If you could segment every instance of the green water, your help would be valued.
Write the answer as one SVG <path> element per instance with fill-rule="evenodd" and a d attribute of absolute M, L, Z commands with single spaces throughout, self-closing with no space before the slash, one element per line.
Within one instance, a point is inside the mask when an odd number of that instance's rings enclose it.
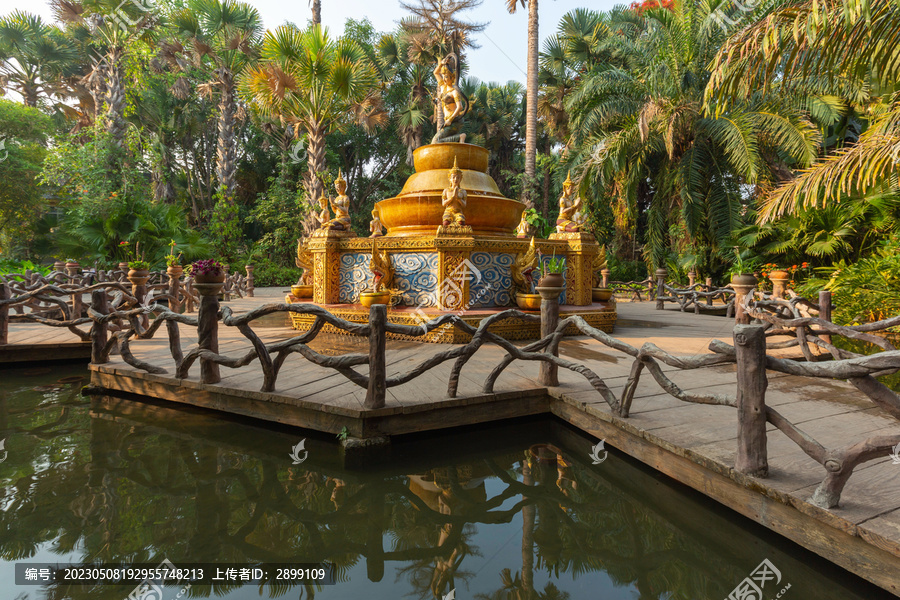
<path fill-rule="evenodd" d="M 363 469 L 345 470 L 334 437 L 152 403 L 79 396 L 80 383 L 57 383 L 61 378 L 87 375 L 83 367 L 56 367 L 44 370 L 0 370 L 0 439 L 5 439 L 5 457 L 0 464 L 0 598 L 22 600 L 54 599 L 124 600 L 134 586 L 95 586 L 89 589 L 14 586 L 15 561 L 79 564 L 90 562 L 174 562 L 239 563 L 332 561 L 340 578 L 332 587 L 193 586 L 183 598 L 439 599 L 454 589 L 456 600 L 602 600 L 637 599 L 722 600 L 766 558 L 782 573 L 781 585 L 767 584 L 764 597 L 770 600 L 788 583 L 783 600 L 874 600 L 893 597 L 613 451 L 597 466 L 589 456 L 593 441 L 562 425 L 546 419 L 395 440 L 390 459 Z M 309 457 L 293 466 L 289 451 L 302 438 Z M 160 600 L 174 600 L 181 588 L 169 585 Z"/>

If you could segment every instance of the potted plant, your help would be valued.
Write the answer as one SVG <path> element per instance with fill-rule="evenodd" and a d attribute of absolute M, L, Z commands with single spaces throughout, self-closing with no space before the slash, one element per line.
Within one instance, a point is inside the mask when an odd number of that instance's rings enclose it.
<path fill-rule="evenodd" d="M 129 279 L 136 278 L 149 277 L 149 269 L 150 265 L 147 261 L 140 259 L 128 261 L 127 266 L 129 270 L 127 275 Z"/>
<path fill-rule="evenodd" d="M 65 269 L 68 271 L 78 269 L 80 266 L 77 260 L 73 258 L 67 258 L 65 261 Z"/>
<path fill-rule="evenodd" d="M 541 276 L 538 285 L 540 287 L 564 287 L 565 283 L 565 278 L 563 274 L 566 266 L 564 257 L 557 258 L 554 254 L 549 260 L 536 270 L 540 272 Z"/>
<path fill-rule="evenodd" d="M 196 283 L 223 283 L 225 280 L 225 272 L 222 264 L 214 259 L 203 259 L 192 263 L 190 272 Z"/>
<path fill-rule="evenodd" d="M 182 255 L 182 253 L 175 255 L 174 251 L 177 244 L 173 239 L 169 245 L 170 249 L 169 253 L 165 257 L 167 268 L 166 270 L 169 275 L 176 278 L 181 276 L 184 270 L 180 262 Z"/>
<path fill-rule="evenodd" d="M 736 247 L 735 249 L 735 258 L 732 263 L 732 267 L 728 271 L 731 276 L 731 282 L 734 285 L 749 286 L 755 286 L 759 281 L 753 274 L 756 267 L 756 261 L 744 258 Z"/>

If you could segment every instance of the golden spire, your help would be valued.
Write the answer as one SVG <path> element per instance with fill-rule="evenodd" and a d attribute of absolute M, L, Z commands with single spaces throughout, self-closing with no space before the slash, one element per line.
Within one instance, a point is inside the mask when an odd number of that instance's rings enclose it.
<path fill-rule="evenodd" d="M 458 167 L 457 158 L 455 154 L 454 157 L 454 162 L 453 166 L 450 170 L 451 175 L 455 173 L 462 174 L 462 170 Z"/>
<path fill-rule="evenodd" d="M 346 185 L 346 182 L 343 177 L 341 169 L 339 167 L 339 172 L 338 176 L 335 180 L 335 186 L 337 186 L 339 182 L 345 185 Z"/>
<path fill-rule="evenodd" d="M 565 180 L 564 185 L 572 185 L 571 174 L 571 170 L 569 170 L 567 175 L 567 179 Z"/>

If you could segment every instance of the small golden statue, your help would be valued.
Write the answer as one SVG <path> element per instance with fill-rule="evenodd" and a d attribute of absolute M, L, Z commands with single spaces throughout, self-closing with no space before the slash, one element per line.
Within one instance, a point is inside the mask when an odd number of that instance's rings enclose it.
<path fill-rule="evenodd" d="M 581 231 L 582 224 L 575 220 L 575 215 L 579 212 L 582 207 L 582 201 L 580 197 L 573 189 L 573 183 L 571 180 L 571 173 L 570 170 L 563 185 L 563 193 L 559 200 L 559 215 L 556 222 L 556 229 L 557 233 L 577 232 Z"/>
<path fill-rule="evenodd" d="M 517 254 L 512 265 L 510 270 L 512 281 L 512 288 L 509 293 L 514 304 L 517 293 L 533 293 L 533 287 L 534 283 L 532 275 L 538 264 L 538 254 L 535 245 L 535 240 L 532 236 L 528 250 L 524 253 Z"/>
<path fill-rule="evenodd" d="M 369 269 L 372 274 L 371 286 L 363 291 L 376 293 L 381 292 L 389 292 L 391 296 L 390 305 L 395 307 L 402 299 L 402 292 L 394 287 L 394 283 L 395 271 L 388 251 L 379 252 L 377 245 L 377 241 L 373 239 L 371 256 L 369 264 Z"/>
<path fill-rule="evenodd" d="M 379 210 L 376 205 L 371 212 L 372 217 L 369 228 L 371 233 L 370 237 L 374 238 L 383 236 L 383 225 L 381 221 L 380 216 Z"/>
<path fill-rule="evenodd" d="M 438 229 L 438 233 L 442 233 L 450 229 L 456 230 L 471 229 L 466 227 L 466 221 L 464 212 L 467 202 L 467 193 L 465 189 L 461 188 L 461 183 L 463 172 L 458 166 L 456 156 L 453 167 L 449 170 L 448 174 L 450 186 L 442 191 L 442 204 L 444 208 L 444 212 L 442 218 L 442 225 Z"/>
<path fill-rule="evenodd" d="M 295 262 L 296 266 L 302 269 L 302 274 L 296 285 L 312 285 L 313 267 L 313 256 L 311 252 L 305 248 L 304 238 L 298 238 L 298 242 Z"/>
<path fill-rule="evenodd" d="M 328 200 L 325 196 L 321 196 L 318 201 L 321 211 L 314 217 L 319 224 L 319 230 L 326 230 L 328 224 L 331 220 L 331 215 L 329 211 L 329 204 Z"/>
<path fill-rule="evenodd" d="M 326 229 L 341 231 L 350 231 L 350 225 L 351 221 L 349 212 L 350 204 L 350 198 L 346 195 L 347 183 L 343 178 L 340 170 L 335 182 L 335 186 L 337 193 L 337 197 L 331 201 L 331 209 L 335 212 L 335 217 L 322 226 Z"/>
<path fill-rule="evenodd" d="M 594 258 L 592 262 L 591 268 L 593 283 L 594 287 L 602 287 L 602 275 L 601 271 L 608 268 L 608 262 L 606 254 L 606 247 L 602 246 L 598 254 Z"/>
<path fill-rule="evenodd" d="M 458 56 L 454 53 L 450 53 L 441 60 L 433 72 L 438 83 L 439 93 L 436 101 L 440 106 L 444 119 L 444 125 L 436 133 L 431 142 L 433 144 L 448 142 L 454 142 L 465 143 L 466 134 L 461 133 L 462 117 L 468 112 L 469 102 L 467 97 L 458 86 L 459 66 Z"/>
<path fill-rule="evenodd" d="M 521 219 L 516 229 L 516 238 L 525 238 L 532 233 L 532 226 L 527 220 L 525 211 L 523 211 Z"/>

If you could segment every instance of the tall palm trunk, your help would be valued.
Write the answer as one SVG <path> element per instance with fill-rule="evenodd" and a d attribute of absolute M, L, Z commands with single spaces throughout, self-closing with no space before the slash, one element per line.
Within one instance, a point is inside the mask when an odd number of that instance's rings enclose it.
<path fill-rule="evenodd" d="M 538 53 L 539 41 L 538 0 L 528 0 L 528 47 L 526 101 L 526 130 L 525 153 L 525 171 L 527 186 L 524 201 L 529 208 L 533 206 L 531 197 L 534 190 L 534 180 L 536 172 L 537 113 L 538 97 Z"/>
<path fill-rule="evenodd" d="M 125 92 L 123 78 L 123 66 L 124 50 L 118 47 L 114 47 L 109 50 L 107 57 L 106 74 L 107 78 L 106 85 L 106 130 L 110 135 L 118 148 L 124 148 L 125 126 L 124 114 L 125 110 Z"/>
<path fill-rule="evenodd" d="M 526 600 L 530 600 L 533 596 L 534 583 L 533 579 L 534 567 L 534 536 L 536 509 L 534 503 L 529 502 L 522 507 L 523 530 L 521 550 L 522 554 L 522 585 Z M 527 457 L 522 463 L 522 483 L 526 486 L 533 486 L 531 466 Z M 523 495 L 523 501 L 527 498 Z"/>
<path fill-rule="evenodd" d="M 312 12 L 312 24 L 315 25 L 321 24 L 321 0 L 312 0 L 311 4 Z"/>
<path fill-rule="evenodd" d="M 229 69 L 222 66 L 219 70 L 219 81 L 222 88 L 219 108 L 216 173 L 219 185 L 225 187 L 226 196 L 232 196 L 235 188 L 236 157 L 234 126 L 236 108 L 235 87 L 234 77 Z"/>
<path fill-rule="evenodd" d="M 313 121 L 308 124 L 308 169 L 304 179 L 304 186 L 308 195 L 308 200 L 310 204 L 310 210 L 304 224 L 307 234 L 317 227 L 317 222 L 313 219 L 318 208 L 317 202 L 324 192 L 322 183 L 318 176 L 325 168 L 325 156 L 326 152 L 325 141 L 326 126 L 322 123 L 317 121 Z"/>
<path fill-rule="evenodd" d="M 551 171 L 549 164 L 545 163 L 546 165 L 544 169 L 543 180 L 542 216 L 546 219 L 548 217 L 550 200 L 550 189 Z M 552 148 L 552 139 L 548 136 L 546 147 L 546 154 L 548 158 L 551 156 Z"/>

